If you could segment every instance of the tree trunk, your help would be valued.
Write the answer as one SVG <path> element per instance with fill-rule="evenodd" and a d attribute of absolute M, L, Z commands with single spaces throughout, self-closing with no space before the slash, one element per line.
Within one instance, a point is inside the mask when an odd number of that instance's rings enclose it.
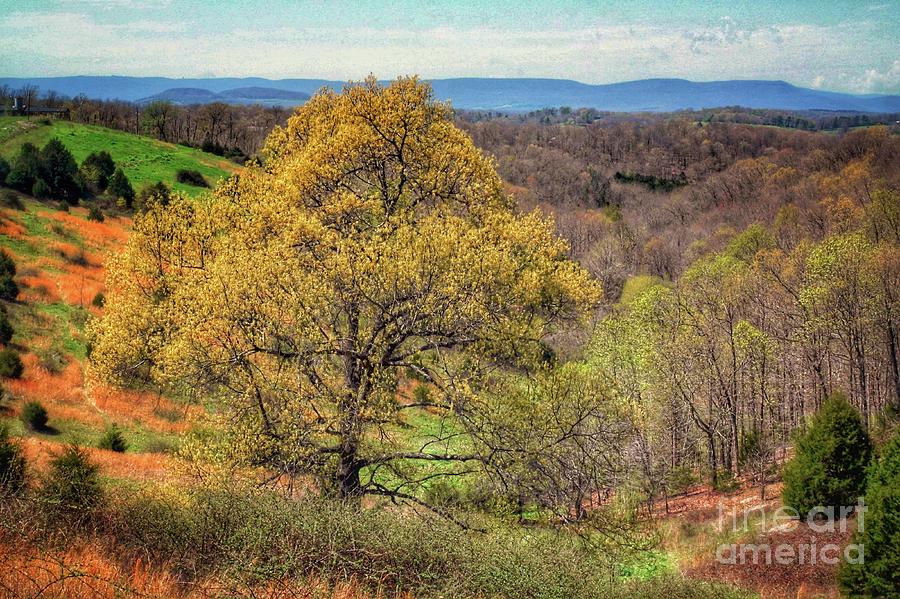
<path fill-rule="evenodd" d="M 361 493 L 360 472 L 361 464 L 357 457 L 357 449 L 356 444 L 346 439 L 341 446 L 338 469 L 336 474 L 338 487 L 339 496 L 344 499 L 359 497 Z"/>

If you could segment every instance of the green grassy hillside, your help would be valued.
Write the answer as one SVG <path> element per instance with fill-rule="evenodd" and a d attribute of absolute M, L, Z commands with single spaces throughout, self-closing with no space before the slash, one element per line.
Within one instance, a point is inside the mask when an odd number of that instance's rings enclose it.
<path fill-rule="evenodd" d="M 106 150 L 123 169 L 136 190 L 161 180 L 174 189 L 189 195 L 195 195 L 203 189 L 175 182 L 176 173 L 180 169 L 198 170 L 212 186 L 220 179 L 238 170 L 238 166 L 223 158 L 188 147 L 162 142 L 151 138 L 95 126 L 84 125 L 60 120 L 47 120 L 22 117 L 0 117 L 0 155 L 8 159 L 13 158 L 22 144 L 29 142 L 41 147 L 54 137 L 59 139 L 72 153 L 80 164 L 91 152 Z"/>

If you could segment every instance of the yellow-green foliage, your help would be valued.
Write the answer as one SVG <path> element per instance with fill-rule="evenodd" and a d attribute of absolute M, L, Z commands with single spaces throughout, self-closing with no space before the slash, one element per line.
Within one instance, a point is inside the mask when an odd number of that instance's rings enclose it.
<path fill-rule="evenodd" d="M 532 363 L 543 353 L 538 341 L 556 319 L 582 315 L 601 296 L 599 287 L 579 265 L 565 259 L 566 244 L 554 236 L 552 223 L 537 213 L 516 216 L 492 164 L 453 123 L 450 109 L 432 100 L 429 86 L 404 78 L 384 88 L 372 79 L 339 93 L 321 92 L 266 141 L 264 167 L 251 168 L 221 185 L 211 198 L 190 202 L 177 197 L 137 218 L 127 251 L 111 265 L 106 316 L 94 328 L 93 367 L 108 379 L 121 381 L 137 365 L 149 365 L 149 375 L 164 383 L 189 382 L 191 388 L 224 396 L 247 425 L 250 452 L 272 464 L 340 479 L 342 493 L 359 491 L 358 474 L 364 467 L 381 464 L 396 446 L 383 427 L 398 420 L 397 379 L 401 371 L 420 358 L 428 379 L 443 391 L 440 403 L 466 401 L 483 363 L 499 357 Z"/>

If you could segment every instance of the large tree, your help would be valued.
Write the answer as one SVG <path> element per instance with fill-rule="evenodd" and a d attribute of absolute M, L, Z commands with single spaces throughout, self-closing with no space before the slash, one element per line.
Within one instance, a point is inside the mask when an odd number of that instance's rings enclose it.
<path fill-rule="evenodd" d="M 172 122 L 175 118 L 176 108 L 172 103 L 166 101 L 158 100 L 150 103 L 144 108 L 141 114 L 140 121 L 142 130 L 148 135 L 151 135 L 163 141 L 168 141 L 169 136 L 172 126 Z"/>
<path fill-rule="evenodd" d="M 223 183 L 212 196 L 192 203 L 176 197 L 138 217 L 126 251 L 112 266 L 106 316 L 93 327 L 93 363 L 98 372 L 118 382 L 139 374 L 167 384 L 184 382 L 205 395 L 222 399 L 255 461 L 288 473 L 315 475 L 322 485 L 345 497 L 367 493 L 403 495 L 402 485 L 388 488 L 385 479 L 410 478 L 409 467 L 421 463 L 483 464 L 496 446 L 425 442 L 413 450 L 398 440 L 397 427 L 405 410 L 425 407 L 436 413 L 465 415 L 455 422 L 485 422 L 471 413 L 481 405 L 477 392 L 502 369 L 509 373 L 542 362 L 547 348 L 541 341 L 556 320 L 580 316 L 599 298 L 600 288 L 580 267 L 565 258 L 567 246 L 553 234 L 553 224 L 538 214 L 516 215 L 492 164 L 453 123 L 450 108 L 432 100 L 430 87 L 408 78 L 382 88 L 372 79 L 338 93 L 322 91 L 268 138 L 262 163 Z M 405 400 L 397 387 L 405 375 L 414 373 L 430 391 Z"/>

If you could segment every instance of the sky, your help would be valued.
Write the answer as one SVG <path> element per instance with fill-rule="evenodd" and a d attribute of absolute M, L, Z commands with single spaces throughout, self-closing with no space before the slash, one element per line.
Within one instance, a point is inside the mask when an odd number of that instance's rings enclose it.
<path fill-rule="evenodd" d="M 658 77 L 675 77 L 701 81 L 732 79 L 780 79 L 800 86 L 856 93 L 900 93 L 900 0 L 779 0 L 775 1 L 587 0 L 401 0 L 368 2 L 289 0 L 0 0 L 0 76 L 19 77 L 78 75 L 116 75 L 186 77 L 257 76 L 271 78 L 317 78 L 355 81 L 372 73 L 383 79 L 416 73 L 425 78 L 472 77 L 544 77 L 603 83 Z"/>

